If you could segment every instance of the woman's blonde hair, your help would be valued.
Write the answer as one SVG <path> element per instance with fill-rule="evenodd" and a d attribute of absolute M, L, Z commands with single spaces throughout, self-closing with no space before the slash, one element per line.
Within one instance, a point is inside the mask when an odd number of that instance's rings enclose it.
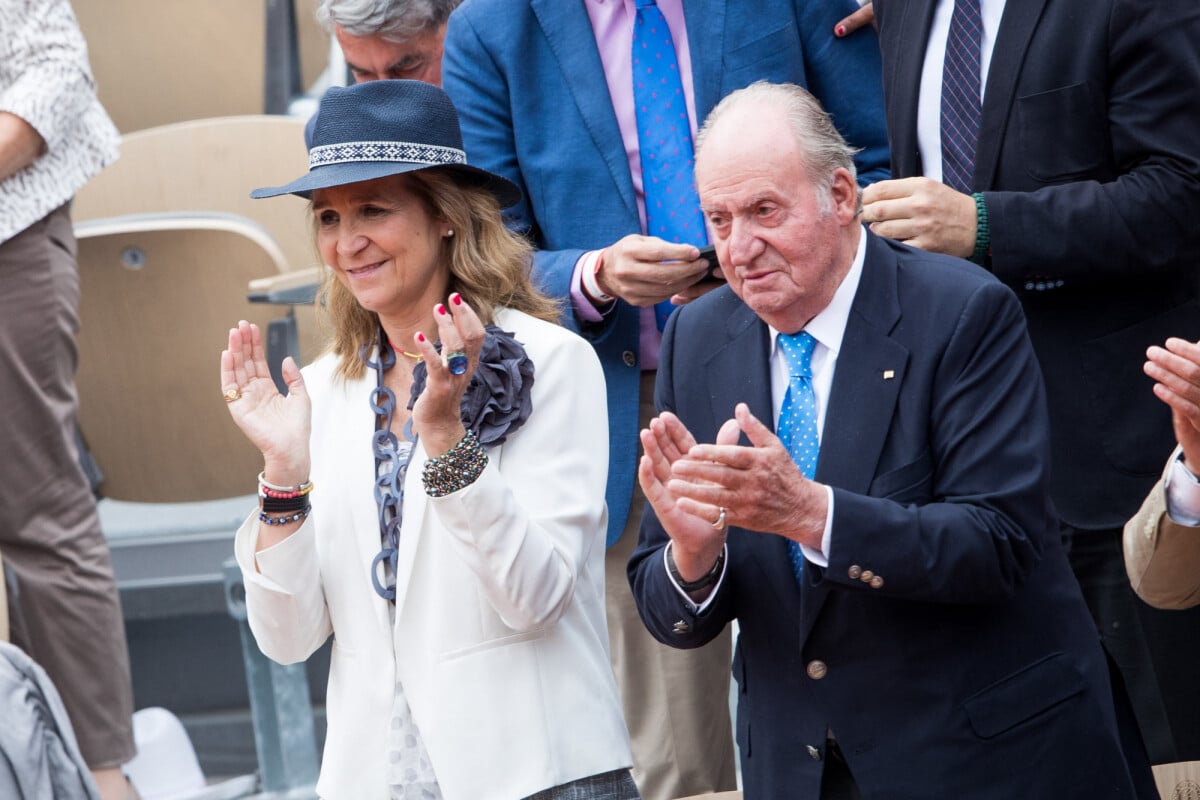
<path fill-rule="evenodd" d="M 492 323 L 496 307 L 511 308 L 557 324 L 562 316 L 558 303 L 538 290 L 531 280 L 532 249 L 528 242 L 504 227 L 496 198 L 485 188 L 469 184 L 434 168 L 408 174 L 408 187 L 424 201 L 436 219 L 447 221 L 456 234 L 442 239 L 443 255 L 449 267 L 448 293 L 458 292 L 486 325 Z M 353 295 L 337 278 L 332 269 L 326 268 L 318 301 L 332 329 L 328 350 L 339 358 L 337 374 L 344 379 L 356 379 L 366 373 L 359 355 L 361 347 L 376 344 L 379 321 L 375 313 L 362 308 Z"/>

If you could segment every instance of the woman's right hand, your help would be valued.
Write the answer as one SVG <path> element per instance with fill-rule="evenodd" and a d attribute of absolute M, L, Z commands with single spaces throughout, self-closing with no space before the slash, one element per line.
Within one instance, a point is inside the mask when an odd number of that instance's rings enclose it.
<path fill-rule="evenodd" d="M 285 397 L 278 391 L 270 375 L 259 326 L 243 321 L 229 331 L 227 349 L 221 353 L 221 388 L 234 421 L 247 437 L 264 455 L 264 479 L 276 485 L 297 486 L 309 480 L 310 458 L 311 404 L 299 368 L 290 356 L 283 361 L 282 372 L 290 393 Z"/>

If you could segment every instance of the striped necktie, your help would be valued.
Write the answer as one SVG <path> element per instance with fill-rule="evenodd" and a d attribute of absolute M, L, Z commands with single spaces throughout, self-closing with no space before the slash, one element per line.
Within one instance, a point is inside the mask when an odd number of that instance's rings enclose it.
<path fill-rule="evenodd" d="M 947 42 L 942 81 L 940 130 L 942 149 L 943 183 L 961 192 L 971 192 L 980 120 L 982 23 L 979 0 L 955 0 Z"/>

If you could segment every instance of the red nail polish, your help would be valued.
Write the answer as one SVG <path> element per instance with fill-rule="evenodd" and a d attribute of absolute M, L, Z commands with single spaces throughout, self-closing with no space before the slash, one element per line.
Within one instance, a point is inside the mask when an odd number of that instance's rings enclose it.
<path fill-rule="evenodd" d="M 423 333 L 418 332 L 416 337 L 418 341 L 422 343 L 426 341 L 425 337 Z"/>
<path fill-rule="evenodd" d="M 447 311 L 446 307 L 442 304 L 437 304 L 436 310 L 439 315 L 446 315 Z"/>
<path fill-rule="evenodd" d="M 838 37 L 844 37 L 846 33 L 845 26 L 840 24 L 835 27 L 835 35 Z"/>
<path fill-rule="evenodd" d="M 451 301 L 457 306 L 462 306 L 462 298 L 460 294 L 456 292 L 451 295 Z"/>

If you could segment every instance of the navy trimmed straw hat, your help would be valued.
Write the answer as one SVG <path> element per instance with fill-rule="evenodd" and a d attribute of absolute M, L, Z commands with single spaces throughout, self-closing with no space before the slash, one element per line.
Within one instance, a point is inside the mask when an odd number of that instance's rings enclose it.
<path fill-rule="evenodd" d="M 521 192 L 513 182 L 487 171 L 467 164 L 457 113 L 448 96 L 438 87 L 416 80 L 380 80 L 343 87 L 331 87 L 323 96 L 313 123 L 309 152 L 309 173 L 283 186 L 257 188 L 249 195 L 255 199 L 293 194 L 309 199 L 313 190 L 428 169 L 450 173 L 462 182 L 488 189 L 505 209 L 521 201 Z"/>

